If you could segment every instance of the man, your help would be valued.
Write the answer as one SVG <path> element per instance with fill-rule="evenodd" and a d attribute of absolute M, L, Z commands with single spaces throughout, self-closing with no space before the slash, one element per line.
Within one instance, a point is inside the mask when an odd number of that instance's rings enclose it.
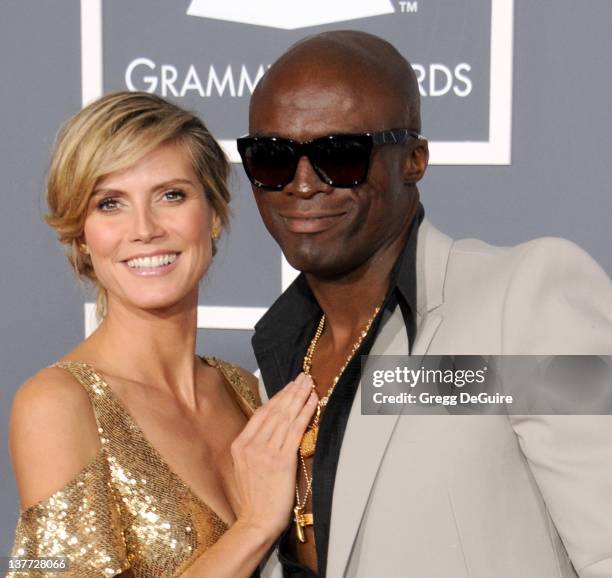
<path fill-rule="evenodd" d="M 421 135 L 417 80 L 408 62 L 386 41 L 364 33 L 344 31 L 320 34 L 295 45 L 272 66 L 254 91 L 250 111 L 250 136 L 238 143 L 263 221 L 292 266 L 303 272 L 257 325 L 253 345 L 269 397 L 303 369 L 312 374 L 319 398 L 329 398 L 301 444 L 294 519 L 278 545 L 284 576 L 478 578 L 612 577 L 612 427 L 608 417 L 553 416 L 541 417 L 410 415 L 362 416 L 358 381 L 361 354 L 612 354 L 612 302 L 609 278 L 591 259 L 572 244 L 559 240 L 539 240 L 510 249 L 494 248 L 477 241 L 452 241 L 424 219 L 417 186 L 429 162 L 427 142 Z"/>

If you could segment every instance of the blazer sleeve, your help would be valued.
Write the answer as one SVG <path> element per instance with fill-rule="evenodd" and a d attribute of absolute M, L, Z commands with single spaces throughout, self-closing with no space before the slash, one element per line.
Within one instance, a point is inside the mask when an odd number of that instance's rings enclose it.
<path fill-rule="evenodd" d="M 50 569 L 30 570 L 26 572 L 12 571 L 7 574 L 7 578 L 66 578 L 70 577 L 91 578 L 117 576 L 129 567 L 120 519 L 120 512 L 110 479 L 110 469 L 104 451 L 100 450 L 94 459 L 72 480 L 49 498 L 30 507 L 21 514 L 17 524 L 15 540 L 11 555 L 28 559 L 46 557 L 63 558 L 68 566 L 67 571 L 55 572 Z"/>
<path fill-rule="evenodd" d="M 524 453 L 555 525 L 576 571 L 581 578 L 602 578 L 612 576 L 612 415 L 552 415 L 548 416 L 524 415 L 510 418 Z M 585 253 L 572 243 L 558 239 L 543 239 L 532 243 L 516 269 L 506 295 L 503 331 L 503 353 L 529 355 L 612 355 L 612 286 L 606 273 Z"/>

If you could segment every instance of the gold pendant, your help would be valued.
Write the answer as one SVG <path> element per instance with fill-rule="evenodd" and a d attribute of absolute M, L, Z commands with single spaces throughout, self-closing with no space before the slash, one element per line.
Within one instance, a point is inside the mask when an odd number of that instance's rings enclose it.
<path fill-rule="evenodd" d="M 306 431 L 302 438 L 300 445 L 300 452 L 301 456 L 305 459 L 313 456 L 315 452 L 318 433 L 318 425 L 314 425 Z"/>
<path fill-rule="evenodd" d="M 299 542 L 304 543 L 306 542 L 305 534 L 304 531 L 304 527 L 301 522 L 300 515 L 300 509 L 298 505 L 294 509 L 294 519 L 296 526 L 296 535 Z"/>
<path fill-rule="evenodd" d="M 297 505 L 294 509 L 294 519 L 296 526 L 296 534 L 297 538 L 300 543 L 306 543 L 306 538 L 304 530 L 305 526 L 309 525 L 313 525 L 314 522 L 312 513 L 302 514 L 300 512 L 301 508 Z"/>

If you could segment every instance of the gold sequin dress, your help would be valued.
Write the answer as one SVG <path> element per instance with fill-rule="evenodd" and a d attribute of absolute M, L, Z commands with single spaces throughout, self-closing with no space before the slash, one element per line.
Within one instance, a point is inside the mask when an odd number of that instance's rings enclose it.
<path fill-rule="evenodd" d="M 18 522 L 12 556 L 34 557 L 68 557 L 70 570 L 59 573 L 13 572 L 6 575 L 10 578 L 28 578 L 109 577 L 121 575 L 137 578 L 158 578 L 179 576 L 208 548 L 216 542 L 227 529 L 227 525 L 172 472 L 161 456 L 151 445 L 102 377 L 90 365 L 74 362 L 62 362 L 55 365 L 69 371 L 87 391 L 94 409 L 101 445 L 99 452 L 72 481 L 49 498 L 30 507 L 21 514 Z M 214 358 L 206 358 L 206 362 L 222 373 L 236 402 L 249 418 L 258 404 L 251 390 L 240 374 L 232 365 Z"/>

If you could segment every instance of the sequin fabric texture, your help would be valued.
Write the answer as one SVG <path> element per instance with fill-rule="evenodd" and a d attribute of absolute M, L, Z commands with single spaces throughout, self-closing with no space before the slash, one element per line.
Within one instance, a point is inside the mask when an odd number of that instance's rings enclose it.
<path fill-rule="evenodd" d="M 30 507 L 19 518 L 12 555 L 28 558 L 57 556 L 68 557 L 70 569 L 66 572 L 9 572 L 7 578 L 67 578 L 72 576 L 82 578 L 124 575 L 136 578 L 158 578 L 179 576 L 208 548 L 216 542 L 227 529 L 227 525 L 173 473 L 157 451 L 150 445 L 134 421 L 99 374 L 89 365 L 73 362 L 55 364 L 69 371 L 88 392 L 95 414 L 101 445 L 99 452 L 73 480 L 49 498 Z M 205 362 L 221 371 L 243 412 L 250 417 L 257 404 L 253 393 L 238 371 L 230 364 L 214 358 L 207 358 Z"/>

